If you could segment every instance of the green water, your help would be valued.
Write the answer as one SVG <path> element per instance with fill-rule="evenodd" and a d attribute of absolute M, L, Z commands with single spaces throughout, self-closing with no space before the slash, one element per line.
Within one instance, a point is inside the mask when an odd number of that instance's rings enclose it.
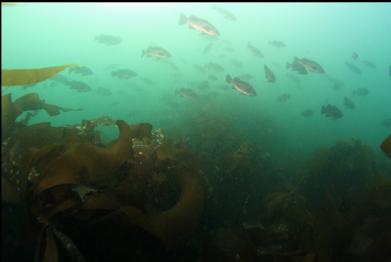
<path fill-rule="evenodd" d="M 90 68 L 93 73 L 85 76 L 74 73 L 71 67 L 46 80 L 30 86 L 2 86 L 2 143 L 2 247 L 2 260 L 18 261 L 18 257 L 41 258 L 58 254 L 62 261 L 82 261 L 72 258 L 85 256 L 87 261 L 123 261 L 122 254 L 131 261 L 389 261 L 391 189 L 391 162 L 379 146 L 391 133 L 391 3 L 93 3 L 18 3 L 1 7 L 1 52 L 2 69 L 32 69 L 74 64 Z M 208 36 L 179 23 L 180 14 L 196 16 L 209 22 L 220 32 L 218 36 Z M 302 75 L 286 67 L 295 57 L 306 58 L 319 64 L 326 72 Z M 227 83 L 227 76 L 237 77 L 246 74 L 254 76 L 247 81 L 257 93 L 252 97 L 243 95 Z M 151 46 L 162 47 L 172 55 L 162 61 L 141 54 Z M 342 117 L 333 119 L 321 114 L 321 107 L 328 104 L 338 107 L 343 113 Z M 48 104 L 79 110 L 49 116 Z M 119 69 L 133 70 L 137 76 L 122 80 L 112 74 Z M 14 116 L 32 105 L 41 109 L 27 122 L 25 111 L 14 121 Z M 120 44 L 108 45 L 97 40 L 103 34 L 121 38 Z M 103 126 L 93 120 L 103 116 L 126 121 Z M 273 84 L 267 81 L 264 70 L 266 64 L 278 79 Z M 91 88 L 85 92 L 72 88 L 71 81 L 80 81 Z M 214 4 L 229 11 L 237 18 L 234 22 L 215 9 Z M 263 58 L 256 57 L 247 46 L 249 42 L 263 53 Z M 30 93 L 37 93 L 45 102 L 29 103 Z M 224 68 L 223 73 L 208 69 L 207 63 L 215 63 Z M 359 96 L 352 93 L 358 88 L 368 88 L 369 95 Z M 198 95 L 190 99 L 181 93 L 188 87 Z M 354 73 L 345 65 L 346 61 L 358 67 L 363 73 Z M 354 102 L 356 108 L 350 109 L 343 104 L 346 96 Z M 25 104 L 6 103 L 12 94 L 12 102 L 23 95 Z M 272 40 L 282 41 L 286 46 L 280 49 L 270 44 Z M 289 95 L 289 99 L 283 103 L 277 100 L 282 95 Z M 309 117 L 302 116 L 302 112 L 309 109 L 314 113 Z M 115 144 L 108 144 L 119 135 L 118 127 L 122 134 Z M 148 124 L 127 127 L 132 124 L 152 123 L 153 133 Z M 54 128 L 37 124 L 49 121 Z M 365 65 L 363 61 L 370 61 L 376 68 Z M 102 88 L 111 94 L 99 93 Z"/>
<path fill-rule="evenodd" d="M 11 7 L 2 7 L 2 69 L 35 68 L 73 63 L 90 67 L 95 74 L 83 77 L 65 71 L 59 74 L 91 85 L 92 92 L 79 93 L 64 86 L 50 87 L 50 79 L 27 89 L 18 87 L 2 88 L 3 94 L 11 92 L 14 99 L 30 92 L 37 92 L 48 102 L 66 107 L 83 108 L 82 112 L 67 112 L 50 119 L 44 110 L 31 120 L 30 124 L 49 120 L 54 126 L 78 123 L 82 120 L 107 115 L 115 119 L 123 119 L 131 123 L 150 122 L 155 127 L 180 128 L 185 111 L 203 111 L 226 117 L 242 130 L 245 135 L 257 142 L 258 134 L 269 130 L 274 137 L 275 150 L 282 159 L 299 155 L 306 156 L 316 148 L 334 144 L 336 140 L 356 138 L 372 146 L 381 159 L 385 159 L 378 146 L 390 132 L 390 128 L 380 125 L 383 119 L 390 118 L 391 78 L 388 71 L 391 59 L 389 28 L 391 28 L 391 5 L 387 3 L 217 3 L 236 15 L 237 21 L 226 20 L 223 15 L 212 8 L 213 3 L 126 4 L 84 3 L 21 3 Z M 225 70 L 217 82 L 209 81 L 211 88 L 206 90 L 194 90 L 201 95 L 200 101 L 195 102 L 174 96 L 175 90 L 188 87 L 190 82 L 207 80 L 209 73 L 198 73 L 192 65 L 202 65 L 213 61 L 223 66 Z M 255 77 L 249 81 L 258 93 L 256 97 L 244 96 L 232 89 L 224 90 L 216 89 L 217 85 L 226 84 L 224 76 L 228 73 L 233 76 L 248 73 Z M 180 13 L 202 17 L 219 29 L 220 35 L 216 38 L 206 36 L 185 26 L 177 25 Z M 286 62 L 291 62 L 294 56 L 309 58 L 319 63 L 327 73 L 300 75 L 285 68 Z M 141 52 L 151 45 L 161 46 L 173 55 L 168 59 L 178 67 L 177 71 L 166 64 L 141 56 Z M 320 115 L 320 107 L 327 102 L 336 105 L 345 113 L 342 119 L 332 120 Z M 138 73 L 137 77 L 125 80 L 112 77 L 107 67 L 114 64 L 118 68 L 129 68 Z M 108 34 L 121 37 L 123 41 L 119 45 L 107 46 L 94 41 L 94 37 L 101 34 Z M 266 82 L 263 69 L 266 63 L 276 75 L 277 83 L 271 84 Z M 255 58 L 246 46 L 249 41 L 263 52 L 264 59 Z M 364 71 L 362 75 L 353 74 L 344 64 L 346 60 L 356 64 Z M 367 87 L 371 92 L 365 97 L 352 96 L 352 90 L 359 87 Z M 343 106 L 343 96 L 351 97 L 357 108 L 351 111 Z M 340 90 L 334 90 L 326 75 L 344 83 Z M 112 96 L 99 96 L 94 90 L 100 87 L 112 90 Z M 284 105 L 275 101 L 281 93 L 289 93 L 291 97 Z M 286 48 L 276 48 L 267 43 L 271 40 L 280 40 L 287 44 Z M 301 112 L 308 108 L 314 110 L 314 116 L 310 118 L 301 117 Z M 377 65 L 375 70 L 361 64 L 360 60 L 368 60 Z M 209 53 L 203 55 L 202 50 L 212 41 L 214 46 Z M 244 65 L 239 69 L 230 63 L 230 59 L 237 59 Z M 108 136 L 114 136 L 117 131 L 114 127 L 105 131 Z M 228 45 L 236 51 L 229 54 L 222 49 Z M 359 53 L 359 60 L 353 61 L 351 57 L 353 52 Z M 295 83 L 288 75 L 293 75 L 300 79 L 300 84 Z M 154 81 L 154 85 L 143 82 L 142 76 Z M 261 120 L 266 118 L 271 121 L 265 126 Z M 169 106 L 167 101 L 175 103 L 176 107 Z M 207 97 L 212 92 L 219 94 Z M 218 56 L 225 53 L 224 59 Z"/>

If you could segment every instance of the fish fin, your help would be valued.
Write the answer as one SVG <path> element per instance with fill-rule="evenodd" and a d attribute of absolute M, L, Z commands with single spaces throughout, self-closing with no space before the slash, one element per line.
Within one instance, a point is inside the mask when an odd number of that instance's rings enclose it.
<path fill-rule="evenodd" d="M 185 15 L 183 14 L 181 14 L 179 20 L 178 24 L 181 25 L 185 24 L 187 21 L 187 19 Z"/>
<path fill-rule="evenodd" d="M 228 74 L 226 77 L 226 80 L 229 84 L 232 80 L 232 77 Z"/>

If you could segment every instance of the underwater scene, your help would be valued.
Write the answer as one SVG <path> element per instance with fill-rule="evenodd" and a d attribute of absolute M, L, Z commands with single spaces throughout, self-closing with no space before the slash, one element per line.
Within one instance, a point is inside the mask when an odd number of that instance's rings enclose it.
<path fill-rule="evenodd" d="M 1 2 L 1 129 L 2 261 L 66 262 L 87 261 L 281 262 L 391 262 L 391 3 L 158 3 L 45 3 Z"/>

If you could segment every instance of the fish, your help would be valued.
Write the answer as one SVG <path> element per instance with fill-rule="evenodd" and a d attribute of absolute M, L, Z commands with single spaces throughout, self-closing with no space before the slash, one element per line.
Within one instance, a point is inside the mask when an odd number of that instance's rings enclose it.
<path fill-rule="evenodd" d="M 287 62 L 286 64 L 286 68 L 289 69 L 289 68 L 293 70 L 294 71 L 298 72 L 300 74 L 308 74 L 308 73 L 305 67 L 300 63 L 299 64 L 299 59 L 296 57 L 294 57 L 294 59 L 292 63 Z"/>
<path fill-rule="evenodd" d="M 206 46 L 205 47 L 203 50 L 203 54 L 205 54 L 209 53 L 213 46 L 213 43 L 212 42 L 210 43 Z"/>
<path fill-rule="evenodd" d="M 224 72 L 224 68 L 220 65 L 216 63 L 211 62 L 207 64 L 206 63 L 205 67 L 208 71 L 209 70 L 219 73 L 223 73 Z"/>
<path fill-rule="evenodd" d="M 206 79 L 205 81 L 197 81 L 189 82 L 189 86 L 193 88 L 196 88 L 202 90 L 208 89 L 210 88 L 209 83 Z"/>
<path fill-rule="evenodd" d="M 236 90 L 240 93 L 244 95 L 249 96 L 251 97 L 256 96 L 256 92 L 252 86 L 248 83 L 239 79 L 238 77 L 232 78 L 229 74 L 227 75 L 226 76 L 226 82 L 228 83 Z"/>
<path fill-rule="evenodd" d="M 270 82 L 275 82 L 276 80 L 274 73 L 272 72 L 270 68 L 268 68 L 265 64 L 264 66 L 265 76 L 267 81 Z"/>
<path fill-rule="evenodd" d="M 322 68 L 320 64 L 312 60 L 305 58 L 300 58 L 302 59 L 297 59 L 297 62 L 301 64 L 307 71 L 308 72 L 318 73 L 321 74 L 325 72 L 323 68 Z"/>
<path fill-rule="evenodd" d="M 141 77 L 141 80 L 145 83 L 150 85 L 154 85 L 156 83 L 154 81 L 150 79 L 145 77 Z"/>
<path fill-rule="evenodd" d="M 209 89 L 210 87 L 209 82 L 207 81 L 203 81 L 201 82 L 195 83 L 195 87 L 201 90 Z"/>
<path fill-rule="evenodd" d="M 354 60 L 357 60 L 358 56 L 359 57 L 357 53 L 355 52 L 353 52 L 352 57 Z"/>
<path fill-rule="evenodd" d="M 323 105 L 321 108 L 321 114 L 331 118 L 334 120 L 336 120 L 343 117 L 343 114 L 341 110 L 336 106 L 329 104 L 327 105 Z"/>
<path fill-rule="evenodd" d="M 356 74 L 361 75 L 362 73 L 361 69 L 355 65 L 351 64 L 353 63 L 345 62 L 345 64 L 352 72 Z"/>
<path fill-rule="evenodd" d="M 205 73 L 205 69 L 199 65 L 193 65 L 194 69 L 196 70 L 200 73 Z"/>
<path fill-rule="evenodd" d="M 111 90 L 107 88 L 100 87 L 96 89 L 96 93 L 99 95 L 104 96 L 110 96 L 112 94 Z"/>
<path fill-rule="evenodd" d="M 182 88 L 178 90 L 175 90 L 175 95 L 178 96 L 188 99 L 197 99 L 199 97 L 195 92 L 195 91 L 190 88 Z"/>
<path fill-rule="evenodd" d="M 220 35 L 219 31 L 208 21 L 197 17 L 192 15 L 192 16 L 187 17 L 183 14 L 181 14 L 179 20 L 179 25 L 183 25 L 187 23 L 188 24 L 190 29 L 195 29 L 195 30 L 200 32 L 205 35 L 211 36 L 212 37 L 216 37 Z"/>
<path fill-rule="evenodd" d="M 344 83 L 341 81 L 337 79 L 333 78 L 329 76 L 326 77 L 333 83 L 332 88 L 337 91 L 341 89 L 343 87 Z"/>
<path fill-rule="evenodd" d="M 356 88 L 358 89 L 354 89 L 352 92 L 352 94 L 359 96 L 367 96 L 369 94 L 369 90 L 366 88 Z"/>
<path fill-rule="evenodd" d="M 391 77 L 391 64 L 389 67 L 389 74 Z"/>
<path fill-rule="evenodd" d="M 107 46 L 117 45 L 121 43 L 122 42 L 122 38 L 118 36 L 111 35 L 105 34 L 101 34 L 97 36 L 93 39 L 99 43 L 103 44 Z"/>
<path fill-rule="evenodd" d="M 171 57 L 171 55 L 168 51 L 161 47 L 155 46 L 149 46 L 146 50 L 142 50 L 141 57 L 147 56 L 145 57 L 151 57 L 157 59 L 166 59 L 170 57 Z"/>
<path fill-rule="evenodd" d="M 269 41 L 268 43 L 273 46 L 279 48 L 287 47 L 285 46 L 287 45 L 283 42 L 278 40 L 271 40 L 273 41 Z"/>
<path fill-rule="evenodd" d="M 286 94 L 283 94 L 277 97 L 277 101 L 280 103 L 284 103 L 288 101 L 290 99 L 290 95 L 285 93 Z"/>
<path fill-rule="evenodd" d="M 391 118 L 386 118 L 388 119 L 384 119 L 381 123 L 383 127 L 385 127 L 390 128 L 391 126 Z"/>
<path fill-rule="evenodd" d="M 372 69 L 376 69 L 376 65 L 371 62 L 367 60 L 363 60 L 362 63 L 368 67 Z"/>
<path fill-rule="evenodd" d="M 344 98 L 344 102 L 343 102 L 346 107 L 350 109 L 354 109 L 355 107 L 355 105 L 352 100 L 345 96 Z"/>
<path fill-rule="evenodd" d="M 78 67 L 73 67 L 68 70 L 69 73 L 80 74 L 80 75 L 85 76 L 92 75 L 93 73 L 91 69 L 89 67 L 85 66 L 76 66 Z"/>
<path fill-rule="evenodd" d="M 79 81 L 72 80 L 69 84 L 68 84 L 71 89 L 74 89 L 78 91 L 79 92 L 88 92 L 92 90 L 90 86 L 87 84 L 83 82 Z"/>
<path fill-rule="evenodd" d="M 382 143 L 380 147 L 386 155 L 390 158 L 391 158 L 391 133 Z"/>
<path fill-rule="evenodd" d="M 305 110 L 300 114 L 304 117 L 307 118 L 308 118 L 312 116 L 313 116 L 313 110 L 311 109 L 307 109 Z"/>
<path fill-rule="evenodd" d="M 247 46 L 251 52 L 254 56 L 260 58 L 264 58 L 264 56 L 262 52 L 251 44 L 252 43 L 248 42 Z"/>
<path fill-rule="evenodd" d="M 231 59 L 230 62 L 230 63 L 239 68 L 242 68 L 243 67 L 243 63 L 235 59 Z"/>
<path fill-rule="evenodd" d="M 226 19 L 231 21 L 235 21 L 237 20 L 236 16 L 227 10 L 221 7 L 219 7 L 215 5 L 213 5 L 212 8 L 222 14 Z"/>
<path fill-rule="evenodd" d="M 51 80 L 51 81 L 65 85 L 70 85 L 71 81 L 72 80 L 70 80 L 65 76 L 60 74 L 55 76 L 49 79 Z"/>
<path fill-rule="evenodd" d="M 122 79 L 128 79 L 132 77 L 136 77 L 138 75 L 135 71 L 128 69 L 117 69 L 119 70 L 112 71 L 111 74 L 114 78 L 115 77 Z"/>

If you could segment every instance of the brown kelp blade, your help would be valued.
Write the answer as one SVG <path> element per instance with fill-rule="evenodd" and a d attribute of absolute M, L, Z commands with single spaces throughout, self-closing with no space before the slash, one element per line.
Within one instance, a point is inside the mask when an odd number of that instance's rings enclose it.
<path fill-rule="evenodd" d="M 69 67 L 77 66 L 73 64 L 69 64 L 67 65 L 59 66 L 42 68 L 30 69 L 2 69 L 1 76 L 1 86 L 8 86 L 25 85 L 37 83 L 45 80 L 51 77 Z"/>
<path fill-rule="evenodd" d="M 386 155 L 390 158 L 391 158 L 391 133 L 383 142 L 381 145 L 381 148 Z"/>
<path fill-rule="evenodd" d="M 60 111 L 66 112 L 71 111 L 80 111 L 83 109 L 79 108 L 75 109 L 70 108 L 66 108 L 51 104 L 47 104 L 45 103 L 42 107 L 50 116 L 54 116 L 60 114 Z"/>

